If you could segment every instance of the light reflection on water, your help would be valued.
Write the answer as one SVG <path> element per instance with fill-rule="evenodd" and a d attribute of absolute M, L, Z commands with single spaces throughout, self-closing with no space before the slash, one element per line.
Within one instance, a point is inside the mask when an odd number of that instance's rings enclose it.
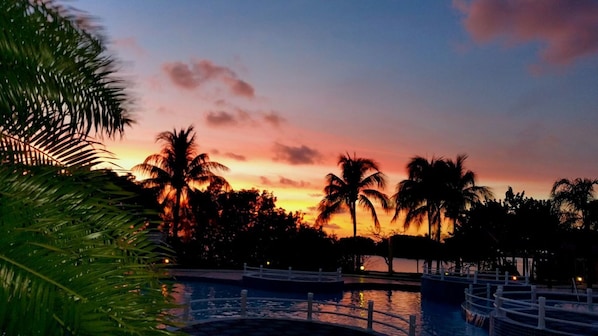
<path fill-rule="evenodd" d="M 418 335 L 488 336 L 486 331 L 468 324 L 464 320 L 458 307 L 422 300 L 419 292 L 409 292 L 394 290 L 351 290 L 336 294 L 315 294 L 314 300 L 350 305 L 367 309 L 369 300 L 374 301 L 374 309 L 402 316 L 407 319 L 412 314 L 416 315 Z M 213 298 L 239 297 L 242 287 L 225 284 L 187 281 L 175 284 L 175 297 L 178 303 L 184 303 L 184 294 L 190 294 L 191 300 Z M 271 297 L 306 300 L 308 294 L 274 292 L 248 288 L 248 297 Z M 324 314 L 318 316 L 318 320 L 356 326 L 364 328 L 366 322 L 340 316 Z M 349 311 L 345 308 L 338 308 L 329 306 L 321 307 L 314 307 L 314 311 L 318 309 L 329 311 L 334 310 L 361 316 L 367 318 L 367 312 L 356 309 Z M 265 300 L 258 302 L 249 300 L 247 305 L 252 306 L 288 307 L 292 304 Z M 226 314 L 205 316 L 196 316 L 195 319 L 226 317 L 234 316 L 230 312 Z M 383 315 L 379 315 L 374 319 L 394 323 L 398 323 Z M 305 313 L 297 313 L 293 316 L 300 318 L 305 318 Z M 198 309 L 210 307 L 203 303 L 203 306 L 195 306 L 191 309 Z M 305 303 L 294 303 L 295 307 L 304 308 Z M 376 330 L 392 333 L 381 326 Z M 278 314 L 269 314 L 270 317 L 274 317 Z M 407 322 L 405 324 L 402 328 L 407 329 Z"/>

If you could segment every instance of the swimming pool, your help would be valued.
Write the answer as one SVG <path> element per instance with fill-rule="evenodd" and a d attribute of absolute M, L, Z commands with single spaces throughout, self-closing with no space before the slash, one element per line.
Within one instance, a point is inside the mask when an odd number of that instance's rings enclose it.
<path fill-rule="evenodd" d="M 314 300 L 324 301 L 362 307 L 367 307 L 369 299 L 374 301 L 374 309 L 407 317 L 411 314 L 417 315 L 417 329 L 421 335 L 456 336 L 488 336 L 486 331 L 466 323 L 462 317 L 459 307 L 435 302 L 422 301 L 420 293 L 394 290 L 351 290 L 336 294 L 315 294 Z M 239 297 L 242 287 L 238 286 L 218 283 L 194 281 L 182 281 L 175 284 L 174 295 L 179 303 L 184 303 L 185 295 L 189 295 L 191 300 L 213 298 Z M 279 297 L 293 299 L 306 299 L 307 294 L 273 292 L 248 288 L 248 297 Z M 341 319 L 333 317 L 327 317 L 332 320 L 321 319 L 326 321 L 364 327 L 359 324 L 348 319 Z M 194 316 L 194 319 L 216 318 L 225 316 Z M 266 305 L 271 304 L 264 300 L 261 304 Z"/>

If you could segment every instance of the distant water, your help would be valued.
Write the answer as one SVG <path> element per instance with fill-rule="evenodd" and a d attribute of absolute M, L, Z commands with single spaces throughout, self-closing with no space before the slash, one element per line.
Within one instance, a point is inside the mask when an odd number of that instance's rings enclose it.
<path fill-rule="evenodd" d="M 417 260 L 413 259 L 397 258 L 393 258 L 393 272 L 410 273 L 420 273 L 422 272 L 424 260 L 422 259 Z M 388 271 L 388 267 L 383 257 L 377 256 L 364 256 L 364 262 L 365 270 L 373 271 L 386 272 Z M 520 274 L 523 274 L 523 258 L 516 258 L 516 266 Z M 531 269 L 531 258 L 528 262 L 527 270 Z"/>
<path fill-rule="evenodd" d="M 393 272 L 410 273 L 421 273 L 423 265 L 424 260 L 420 260 L 400 258 L 393 258 Z M 383 257 L 377 256 L 364 256 L 364 262 L 365 270 L 373 271 L 386 272 L 388 271 L 388 267 Z"/>

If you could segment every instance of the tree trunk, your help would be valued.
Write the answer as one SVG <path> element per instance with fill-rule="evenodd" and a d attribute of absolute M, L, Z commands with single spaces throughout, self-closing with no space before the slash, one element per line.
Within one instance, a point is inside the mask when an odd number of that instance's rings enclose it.
<path fill-rule="evenodd" d="M 350 206 L 350 213 L 352 221 L 353 227 L 353 231 L 354 245 L 357 249 L 357 240 L 356 242 L 357 231 L 356 214 L 355 203 L 353 202 Z M 359 267 L 358 262 L 359 259 L 360 261 L 360 255 L 356 252 L 354 252 L 353 257 L 353 272 L 357 272 Z"/>
<path fill-rule="evenodd" d="M 388 271 L 389 275 L 392 275 L 393 273 L 393 251 L 391 241 L 391 236 L 389 236 L 388 239 Z"/>

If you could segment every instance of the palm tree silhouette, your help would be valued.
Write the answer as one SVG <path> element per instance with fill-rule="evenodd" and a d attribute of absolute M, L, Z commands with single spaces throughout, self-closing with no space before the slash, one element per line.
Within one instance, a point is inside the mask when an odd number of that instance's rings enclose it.
<path fill-rule="evenodd" d="M 551 190 L 551 197 L 557 210 L 566 210 L 562 212 L 563 216 L 571 216 L 573 221 L 581 222 L 582 229 L 590 231 L 591 219 L 592 202 L 595 201 L 594 194 L 594 185 L 598 185 L 598 179 L 576 178 L 575 180 L 563 179 L 556 181 Z"/>
<path fill-rule="evenodd" d="M 436 240 L 440 240 L 440 229 L 442 217 L 441 217 L 445 199 L 448 193 L 446 186 L 446 176 L 448 169 L 446 162 L 440 158 L 439 159 L 433 158 L 429 161 L 422 157 L 417 156 L 411 159 L 407 166 L 408 174 L 408 178 L 402 181 L 397 184 L 397 192 L 392 197 L 395 204 L 395 213 L 392 220 L 396 222 L 401 211 L 407 211 L 404 226 L 407 230 L 413 223 L 420 227 L 425 219 L 428 223 L 428 237 L 433 240 L 433 233 L 436 234 Z"/>
<path fill-rule="evenodd" d="M 327 184 L 324 189 L 325 196 L 320 202 L 318 208 L 319 214 L 316 221 L 317 225 L 322 225 L 328 222 L 333 215 L 340 212 L 345 209 L 349 210 L 353 227 L 353 237 L 357 237 L 357 225 L 356 208 L 358 204 L 368 211 L 371 214 L 376 230 L 380 230 L 380 225 L 374 204 L 371 199 L 379 202 L 383 209 L 388 209 L 388 196 L 378 189 L 384 189 L 386 183 L 385 176 L 380 171 L 377 163 L 371 159 L 363 158 L 351 157 L 348 153 L 345 155 L 341 155 L 338 162 L 342 173 L 340 177 L 332 173 L 326 175 Z M 357 267 L 356 256 L 354 259 L 354 268 Z"/>
<path fill-rule="evenodd" d="M 448 193 L 446 201 L 446 217 L 453 222 L 453 230 L 459 222 L 466 211 L 474 204 L 480 202 L 482 198 L 487 199 L 493 197 L 493 194 L 489 187 L 476 185 L 476 176 L 473 171 L 465 169 L 464 163 L 468 156 L 463 154 L 457 156 L 455 162 L 449 159 L 445 161 L 448 175 Z"/>
<path fill-rule="evenodd" d="M 222 177 L 215 174 L 215 170 L 228 171 L 227 167 L 217 162 L 210 161 L 207 153 L 198 154 L 196 150 L 194 127 L 190 126 L 185 129 L 162 132 L 157 136 L 156 141 L 161 142 L 163 146 L 160 153 L 148 156 L 143 163 L 134 166 L 132 170 L 150 177 L 143 181 L 144 186 L 158 190 L 161 203 L 172 207 L 172 222 L 171 229 L 173 238 L 178 240 L 178 231 L 181 220 L 182 201 L 189 197 L 189 190 L 203 184 L 217 184 L 228 188 L 228 182 Z"/>
<path fill-rule="evenodd" d="M 561 214 L 561 218 L 568 222 L 576 224 L 581 222 L 581 228 L 588 233 L 591 229 L 593 210 L 595 205 L 594 190 L 594 185 L 598 185 L 598 179 L 577 178 L 574 180 L 562 179 L 555 182 L 551 190 L 551 197 L 556 210 Z M 595 272 L 593 242 L 588 242 L 585 247 L 587 256 L 586 271 L 586 283 L 588 288 L 592 288 L 594 282 Z"/>
<path fill-rule="evenodd" d="M 395 213 L 393 217 L 393 221 L 397 220 L 400 212 L 406 210 L 405 228 L 409 228 L 411 224 L 421 225 L 425 219 L 428 223 L 428 234 L 430 238 L 434 237 L 435 241 L 440 241 L 442 221 L 445 217 L 456 223 L 467 208 L 481 199 L 491 197 L 492 193 L 488 187 L 475 185 L 475 173 L 469 170 L 465 170 L 464 163 L 467 157 L 466 155 L 458 155 L 455 161 L 449 159 L 433 158 L 429 161 L 422 157 L 414 157 L 407 166 L 408 174 L 408 179 L 401 181 L 397 186 L 397 192 L 393 197 L 395 204 Z"/>

